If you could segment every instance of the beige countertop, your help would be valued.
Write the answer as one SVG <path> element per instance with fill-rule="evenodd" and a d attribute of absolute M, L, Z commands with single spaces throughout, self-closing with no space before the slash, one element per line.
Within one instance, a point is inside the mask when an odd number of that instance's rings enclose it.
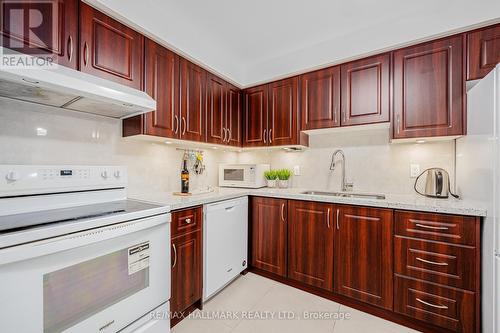
<path fill-rule="evenodd" d="M 447 199 L 439 199 L 427 198 L 419 195 L 397 194 L 385 194 L 386 199 L 374 199 L 342 197 L 319 195 L 311 195 L 300 193 L 310 189 L 293 188 L 285 189 L 266 188 L 254 189 L 215 188 L 213 192 L 192 195 L 187 197 L 179 196 L 175 196 L 170 192 L 151 192 L 134 195 L 130 198 L 155 202 L 168 206 L 173 210 L 216 202 L 248 195 L 321 202 L 375 207 L 397 209 L 474 216 L 486 216 L 486 210 L 483 203 L 451 198 Z"/>

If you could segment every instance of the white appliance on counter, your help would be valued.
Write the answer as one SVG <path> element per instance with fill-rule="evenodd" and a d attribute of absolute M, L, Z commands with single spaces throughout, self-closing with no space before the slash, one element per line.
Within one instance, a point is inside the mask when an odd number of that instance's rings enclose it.
<path fill-rule="evenodd" d="M 248 264 L 248 197 L 244 197 L 210 204 L 204 206 L 204 285 L 203 301 L 207 300 L 218 292 L 238 276 L 241 272 L 247 268 Z"/>
<path fill-rule="evenodd" d="M 254 188 L 261 188 L 266 186 L 266 181 L 264 176 L 264 172 L 270 170 L 270 164 L 219 164 L 219 186 L 222 187 Z"/>
<path fill-rule="evenodd" d="M 127 171 L 122 167 L 54 166 L 34 166 L 0 165 L 0 332 L 66 332 L 75 333 L 106 332 L 165 333 L 170 331 L 170 321 L 168 316 L 170 293 L 170 208 L 146 202 L 126 199 Z"/>
<path fill-rule="evenodd" d="M 457 140 L 457 151 L 456 156 L 457 166 L 457 188 L 461 197 L 466 200 L 476 201 L 480 204 L 484 204 L 487 211 L 487 215 L 482 224 L 482 317 L 482 332 L 500 332 L 500 195 L 500 64 L 495 69 L 471 88 L 467 93 L 467 135 Z"/>

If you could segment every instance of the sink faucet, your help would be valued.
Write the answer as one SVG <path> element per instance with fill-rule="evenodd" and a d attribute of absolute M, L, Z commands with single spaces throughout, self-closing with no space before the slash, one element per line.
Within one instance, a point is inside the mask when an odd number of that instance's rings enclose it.
<path fill-rule="evenodd" d="M 345 168 L 345 156 L 344 152 L 340 149 L 337 149 L 332 155 L 331 163 L 330 166 L 330 170 L 335 170 L 337 163 L 338 162 L 335 162 L 336 155 L 341 155 L 342 171 L 341 190 L 344 192 L 353 190 L 353 183 L 347 183 L 346 181 Z"/>

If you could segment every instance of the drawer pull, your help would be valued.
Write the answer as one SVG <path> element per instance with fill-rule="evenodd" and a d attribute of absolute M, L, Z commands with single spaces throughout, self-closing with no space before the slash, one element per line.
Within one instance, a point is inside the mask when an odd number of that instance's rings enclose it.
<path fill-rule="evenodd" d="M 185 220 L 186 224 L 190 224 L 191 222 L 191 218 L 188 218 Z"/>
<path fill-rule="evenodd" d="M 446 227 L 441 227 L 425 225 L 423 224 L 418 224 L 417 222 L 416 226 L 423 228 L 425 228 L 435 230 L 447 230 L 450 228 Z"/>
<path fill-rule="evenodd" d="M 440 266 L 448 266 L 448 263 L 442 262 L 436 262 L 427 260 L 417 257 L 416 260 L 426 263 Z"/>
<path fill-rule="evenodd" d="M 416 298 L 417 301 L 423 304 L 434 308 L 443 309 L 448 309 L 448 306 L 442 305 L 435 305 L 424 301 L 418 298 Z"/>

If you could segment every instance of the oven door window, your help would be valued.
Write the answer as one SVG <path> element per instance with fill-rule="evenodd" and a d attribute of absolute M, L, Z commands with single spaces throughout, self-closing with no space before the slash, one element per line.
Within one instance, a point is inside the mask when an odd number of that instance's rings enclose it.
<path fill-rule="evenodd" d="M 227 181 L 240 181 L 240 182 L 244 181 L 244 169 L 224 169 L 224 180 Z"/>
<path fill-rule="evenodd" d="M 60 332 L 86 319 L 108 307 L 125 299 L 149 286 L 149 255 L 141 263 L 144 268 L 138 267 L 130 262 L 129 250 L 137 248 L 127 248 L 43 275 L 43 295 L 44 333 L 53 332 Z"/>

